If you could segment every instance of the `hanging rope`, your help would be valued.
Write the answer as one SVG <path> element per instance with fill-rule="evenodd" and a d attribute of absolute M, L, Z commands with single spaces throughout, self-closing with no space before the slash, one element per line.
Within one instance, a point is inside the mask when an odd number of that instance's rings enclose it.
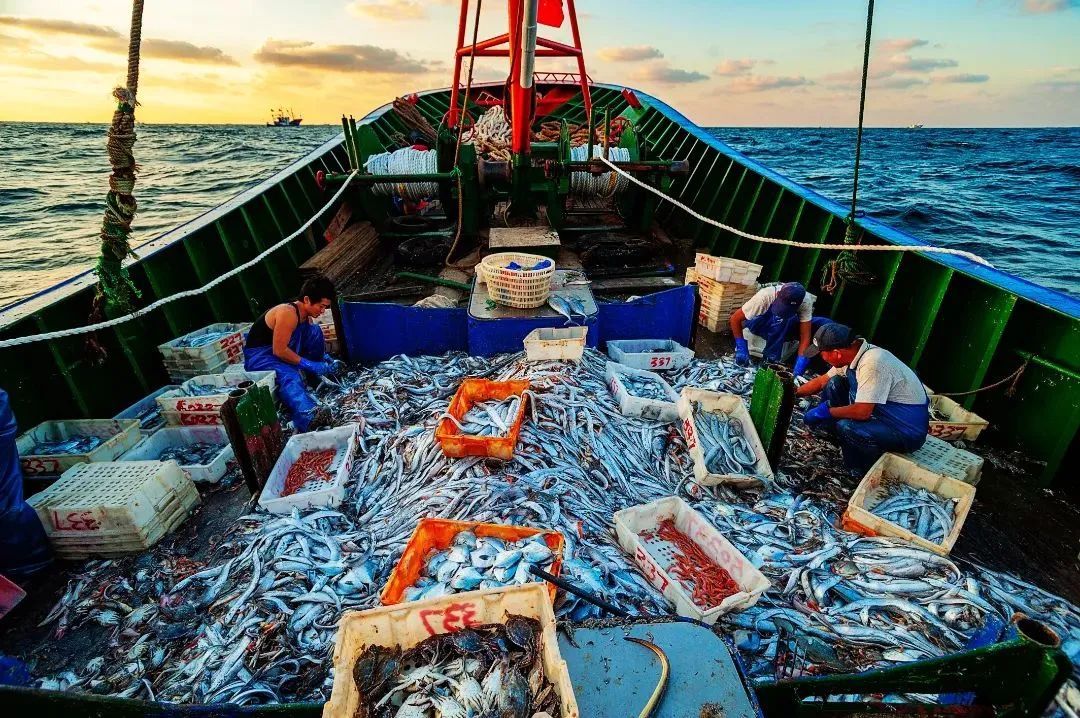
<path fill-rule="evenodd" d="M 1025 360 L 1015 371 L 1001 380 L 985 386 L 973 390 L 962 392 L 934 392 L 940 396 L 953 397 L 966 396 L 979 393 L 999 387 L 1007 383 L 1011 383 L 1005 394 L 1008 398 L 1014 396 L 1016 391 L 1016 387 L 1028 365 L 1029 361 Z"/>
<path fill-rule="evenodd" d="M 855 155 L 852 197 L 850 213 L 846 219 L 845 244 L 855 245 L 860 235 L 859 227 L 855 224 L 859 175 L 864 124 L 864 117 L 874 9 L 874 0 L 868 0 L 868 5 L 864 49 Z M 854 254 L 845 248 L 834 260 L 827 263 L 823 270 L 821 284 L 825 291 L 832 295 L 845 280 L 854 284 L 871 284 L 876 278 L 861 265 Z"/>
<path fill-rule="evenodd" d="M 437 150 L 424 151 L 408 147 L 389 152 L 373 155 L 365 162 L 364 167 L 368 173 L 375 175 L 419 174 L 433 174 L 437 172 Z M 382 195 L 395 195 L 414 201 L 438 195 L 438 184 L 434 182 L 423 182 L 421 183 L 381 183 L 372 186 L 372 192 Z"/>

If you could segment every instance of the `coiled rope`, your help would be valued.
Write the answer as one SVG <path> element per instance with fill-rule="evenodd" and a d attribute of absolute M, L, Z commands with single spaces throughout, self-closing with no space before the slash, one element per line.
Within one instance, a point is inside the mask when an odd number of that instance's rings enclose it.
<path fill-rule="evenodd" d="M 437 150 L 419 150 L 409 147 L 373 155 L 367 161 L 364 166 L 368 173 L 375 175 L 400 174 L 432 174 L 437 172 Z M 373 192 L 382 195 L 395 195 L 414 201 L 438 195 L 438 184 L 434 182 L 423 182 L 421 183 L 381 183 L 373 186 Z"/>
<path fill-rule="evenodd" d="M 598 174 L 587 172 L 572 172 L 571 177 L 571 191 L 581 196 L 592 197 L 610 198 L 616 193 L 625 191 L 629 184 L 623 177 L 613 172 Z M 628 148 L 616 147 L 609 147 L 608 154 L 610 160 L 616 162 L 630 162 L 630 152 Z M 588 159 L 588 144 L 571 148 L 571 160 L 580 162 Z M 593 159 L 602 158 L 604 154 L 603 146 L 593 145 Z"/>
<path fill-rule="evenodd" d="M 119 317 L 85 326 L 8 339 L 0 341 L 0 349 L 24 345 L 32 343 L 90 333 L 122 324 L 145 315 L 171 302 L 203 294 L 239 273 L 256 265 L 268 256 L 308 230 L 344 193 L 357 173 L 354 169 L 348 176 L 334 195 L 325 205 L 294 232 L 250 260 L 236 267 L 199 288 L 180 292 L 158 300 L 147 306 Z"/>
<path fill-rule="evenodd" d="M 672 197 L 667 195 L 627 173 L 602 156 L 600 160 L 608 165 L 627 180 L 651 192 L 686 212 L 700 221 L 744 238 L 768 244 L 783 245 L 803 249 L 865 251 L 908 251 L 955 255 L 988 267 L 994 267 L 988 261 L 979 256 L 967 251 L 928 245 L 911 245 L 823 244 L 807 242 L 801 242 L 752 234 L 710 218 L 703 215 Z"/>

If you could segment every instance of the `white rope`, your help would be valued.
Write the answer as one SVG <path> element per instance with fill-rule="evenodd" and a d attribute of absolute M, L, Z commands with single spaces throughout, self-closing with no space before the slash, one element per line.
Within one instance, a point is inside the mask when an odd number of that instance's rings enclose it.
<path fill-rule="evenodd" d="M 684 204 L 636 178 L 617 167 L 609 161 L 601 157 L 600 159 L 629 181 L 652 192 L 662 199 L 666 200 L 703 222 L 745 238 L 769 244 L 785 245 L 798 248 L 822 250 L 879 251 L 906 251 L 948 254 L 960 256 L 988 267 L 994 266 L 979 256 L 967 251 L 928 245 L 877 245 L 855 244 L 822 244 L 807 242 L 800 242 L 751 234 L 702 215 Z"/>
<path fill-rule="evenodd" d="M 382 153 L 371 156 L 364 165 L 366 170 L 372 175 L 403 174 L 432 174 L 437 172 L 437 150 L 418 150 L 410 147 Z M 395 195 L 414 201 L 438 195 L 438 184 L 433 182 L 423 182 L 421 183 L 381 183 L 373 186 L 373 192 L 382 195 Z"/>
<path fill-rule="evenodd" d="M 622 192 L 628 187 L 628 182 L 622 177 L 611 172 L 596 174 L 589 172 L 572 172 L 571 177 L 571 191 L 583 196 L 608 198 L 618 192 Z M 628 148 L 616 147 L 609 147 L 609 159 L 616 162 L 630 162 L 630 152 Z M 588 144 L 571 148 L 571 160 L 579 162 L 588 159 Z M 603 158 L 603 146 L 594 143 L 593 148 L 593 158 Z"/>
<path fill-rule="evenodd" d="M 237 274 L 257 264 L 311 227 L 343 194 L 357 172 L 353 171 L 345 180 L 340 188 L 326 204 L 299 228 L 291 234 L 245 263 L 216 278 L 200 288 L 189 290 L 168 296 L 126 315 L 90 325 L 4 340 L 0 340 L 0 349 L 94 332 L 121 324 L 143 316 L 166 304 L 180 299 L 197 296 L 204 293 Z"/>

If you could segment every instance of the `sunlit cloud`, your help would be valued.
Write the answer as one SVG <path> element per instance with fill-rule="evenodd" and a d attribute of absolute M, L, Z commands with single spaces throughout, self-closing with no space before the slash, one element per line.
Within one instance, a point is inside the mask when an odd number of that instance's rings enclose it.
<path fill-rule="evenodd" d="M 366 16 L 382 20 L 390 20 L 394 21 L 423 19 L 427 17 L 427 11 L 424 4 L 411 0 L 383 0 L 374 2 L 362 0 L 355 0 L 347 6 L 348 13 L 362 17 Z"/>
<path fill-rule="evenodd" d="M 254 54 L 254 59 L 259 63 L 281 67 L 301 67 L 337 71 L 353 71 L 383 74 L 418 74 L 429 70 L 426 64 L 396 50 L 369 45 L 318 45 L 309 41 L 278 40 L 270 39 Z"/>
<path fill-rule="evenodd" d="M 955 67 L 959 64 L 956 60 L 947 58 L 914 58 L 908 55 L 900 55 L 889 58 L 884 64 L 886 71 L 890 69 L 894 72 L 925 73 L 938 69 Z"/>
<path fill-rule="evenodd" d="M 658 48 L 644 45 L 638 46 L 614 47 L 602 48 L 597 51 L 597 56 L 602 60 L 610 62 L 629 62 L 640 61 L 658 58 L 662 58 L 663 54 Z"/>
<path fill-rule="evenodd" d="M 965 84 L 973 84 L 986 83 L 991 77 L 987 74 L 955 73 L 935 78 L 935 81 L 944 83 Z"/>
<path fill-rule="evenodd" d="M 708 79 L 708 75 L 695 71 L 671 67 L 667 62 L 656 62 L 637 69 L 629 76 L 634 80 L 644 82 L 652 82 L 664 84 L 685 84 L 703 81 Z"/>
<path fill-rule="evenodd" d="M 1060 12 L 1071 8 L 1080 7 L 1080 0 L 1023 0 L 1022 5 L 1023 11 L 1032 14 L 1044 14 Z"/>
<path fill-rule="evenodd" d="M 732 76 L 748 74 L 758 62 L 752 59 L 744 58 L 742 59 L 726 59 L 720 62 L 714 69 L 713 74 L 720 76 Z"/>
<path fill-rule="evenodd" d="M 736 78 L 723 89 L 728 92 L 737 94 L 763 92 L 777 89 L 801 87 L 813 84 L 811 80 L 802 76 L 757 76 L 751 75 Z"/>
<path fill-rule="evenodd" d="M 0 16 L 0 26 L 15 27 L 42 34 L 58 34 L 88 37 L 106 38 L 123 36 L 119 31 L 107 26 L 63 20 L 39 18 L 29 18 L 10 16 Z"/>
<path fill-rule="evenodd" d="M 237 61 L 219 48 L 208 46 L 201 46 L 185 41 L 156 38 L 142 38 L 140 46 L 140 53 L 142 57 L 165 59 L 186 62 L 225 65 L 238 65 Z M 91 47 L 110 52 L 126 54 L 129 40 L 125 37 L 92 42 Z"/>
<path fill-rule="evenodd" d="M 929 41 L 924 39 L 914 38 L 890 38 L 882 41 L 875 45 L 879 50 L 887 54 L 894 54 L 907 52 L 915 48 L 929 45 Z"/>

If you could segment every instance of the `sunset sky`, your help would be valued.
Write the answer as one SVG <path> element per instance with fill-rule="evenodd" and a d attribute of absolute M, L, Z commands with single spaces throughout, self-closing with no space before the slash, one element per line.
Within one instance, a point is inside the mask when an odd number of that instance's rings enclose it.
<path fill-rule="evenodd" d="M 335 123 L 343 112 L 360 116 L 401 93 L 448 85 L 459 1 L 455 0 L 145 0 L 138 120 L 145 122 L 256 123 L 266 120 L 270 106 L 291 106 L 309 123 Z M 634 86 L 664 99 L 702 125 L 852 125 L 855 120 L 866 6 L 864 0 L 578 0 L 589 72 L 593 79 Z M 987 126 L 1080 125 L 1080 0 L 883 0 L 877 3 L 867 116 L 870 125 Z M 131 2 L 123 0 L 0 0 L 0 72 L 5 93 L 0 120 L 104 122 L 112 115 L 111 88 L 123 80 Z M 480 35 L 505 31 L 505 2 L 487 0 Z M 478 63 L 477 76 L 485 80 L 504 79 L 506 59 L 492 58 Z M 568 39 L 568 27 L 540 31 L 553 39 Z M 537 69 L 567 69 L 541 58 Z"/>

